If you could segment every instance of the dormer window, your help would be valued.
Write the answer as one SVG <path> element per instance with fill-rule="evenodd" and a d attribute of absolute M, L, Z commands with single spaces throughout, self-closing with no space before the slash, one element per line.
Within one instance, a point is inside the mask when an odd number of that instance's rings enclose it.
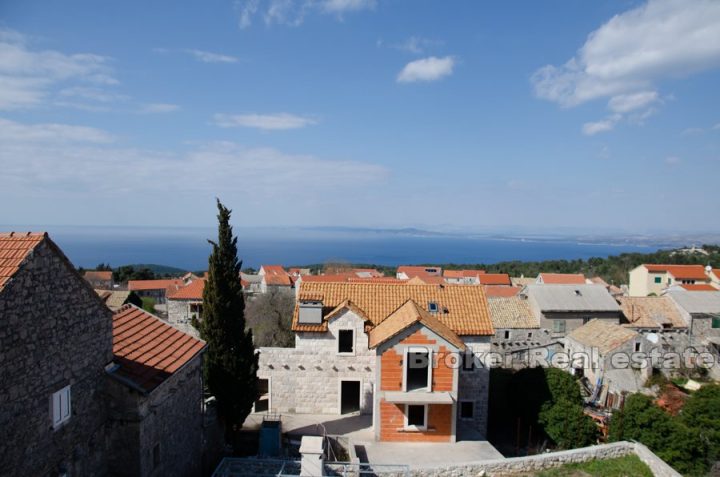
<path fill-rule="evenodd" d="M 429 302 L 428 305 L 428 310 L 429 312 L 434 314 L 438 312 L 439 308 L 438 304 L 435 302 Z"/>
<path fill-rule="evenodd" d="M 322 301 L 312 300 L 307 300 L 303 301 L 300 301 L 298 307 L 298 323 L 303 324 L 322 324 Z"/>

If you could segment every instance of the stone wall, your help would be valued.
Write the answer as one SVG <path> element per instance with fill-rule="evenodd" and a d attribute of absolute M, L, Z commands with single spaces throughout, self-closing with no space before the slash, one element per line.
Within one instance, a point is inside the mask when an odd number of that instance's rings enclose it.
<path fill-rule="evenodd" d="M 88 284 L 48 239 L 36 247 L 25 263 L 0 293 L 0 428 L 6 437 L 0 448 L 0 470 L 10 475 L 50 475 L 64 471 L 71 475 L 106 475 L 104 428 L 106 417 L 104 389 L 105 381 L 104 366 L 112 360 L 112 314 Z M 69 385 L 71 392 L 71 418 L 57 429 L 53 429 L 51 414 L 51 398 L 53 393 Z"/>
<path fill-rule="evenodd" d="M 540 328 L 546 329 L 550 331 L 550 335 L 554 338 L 563 337 L 580 327 L 586 322 L 595 319 L 607 320 L 609 323 L 620 324 L 620 311 L 616 312 L 584 312 L 580 313 L 560 312 L 552 312 L 542 313 L 539 318 L 540 320 Z M 565 333 L 557 333 L 553 332 L 553 324 L 554 320 L 561 320 L 565 321 Z"/>
<path fill-rule="evenodd" d="M 375 364 L 375 350 L 368 350 L 368 338 L 364 330 L 364 321 L 353 312 L 348 310 L 331 320 L 328 333 L 296 333 L 296 348 L 260 348 L 258 378 L 270 379 L 271 409 L 278 412 L 319 414 L 340 414 L 340 381 L 344 379 L 353 380 L 361 380 L 361 413 L 366 414 L 372 413 L 373 391 Z M 337 338 L 339 329 L 353 329 L 355 339 L 354 356 L 339 355 L 337 351 Z"/>
<path fill-rule="evenodd" d="M 190 304 L 200 304 L 203 302 L 196 300 L 182 300 L 169 298 L 167 301 L 167 309 L 168 323 L 188 334 L 199 339 L 199 333 L 197 329 L 192 326 L 192 317 L 193 315 L 190 310 Z"/>
<path fill-rule="evenodd" d="M 112 398 L 108 428 L 111 445 L 110 461 L 111 475 L 120 476 L 183 475 L 199 475 L 201 471 L 203 442 L 202 387 L 202 357 L 196 357 L 146 396 L 109 376 L 109 388 Z M 159 460 L 155 462 L 154 453 L 157 448 Z"/>
<path fill-rule="evenodd" d="M 469 400 L 474 401 L 474 410 L 473 419 L 461 419 L 458 413 L 456 430 L 458 439 L 484 439 L 487 431 L 489 384 L 489 369 L 475 359 L 476 363 L 474 371 L 466 371 L 461 368 L 459 372 L 458 402 Z M 467 337 L 462 337 L 469 350 L 477 356 L 481 356 L 491 350 L 490 337 Z"/>

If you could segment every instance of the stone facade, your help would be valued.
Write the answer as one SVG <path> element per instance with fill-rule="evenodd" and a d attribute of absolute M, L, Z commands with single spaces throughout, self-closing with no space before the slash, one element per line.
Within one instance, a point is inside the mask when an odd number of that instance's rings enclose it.
<path fill-rule="evenodd" d="M 202 358 L 198 355 L 148 394 L 129 388 L 126 383 L 118 381 L 110 376 L 108 389 L 112 398 L 110 406 L 108 429 L 112 452 L 109 456 L 110 476 L 152 476 L 171 475 L 184 476 L 199 475 L 202 467 L 203 429 L 202 398 Z"/>
<path fill-rule="evenodd" d="M 474 359 L 474 370 L 465 370 L 461 367 L 459 371 L 458 394 L 458 402 L 469 401 L 474 401 L 474 411 L 472 419 L 461 419 L 458 413 L 457 430 L 458 439 L 484 439 L 487 432 L 489 386 L 490 370 L 480 359 Z M 490 337 L 476 337 L 464 336 L 463 340 L 467 347 L 476 357 L 485 356 L 491 349 Z"/>
<path fill-rule="evenodd" d="M 194 337 L 199 338 L 199 332 L 196 328 L 192 326 L 192 317 L 199 317 L 199 311 L 202 305 L 202 300 L 190 300 L 167 298 L 167 320 L 170 324 L 184 332 Z"/>
<path fill-rule="evenodd" d="M 91 287 L 75 270 L 53 243 L 46 239 L 37 245 L 25 262 L 0 292 L 0 420 L 0 428 L 7 437 L 0 449 L 0 469 L 9 475 L 56 475 L 65 471 L 70 475 L 107 475 L 104 426 L 106 421 L 106 377 L 104 368 L 112 359 L 112 314 Z M 52 394 L 70 385 L 71 415 L 68 421 L 54 429 L 51 414 Z"/>
<path fill-rule="evenodd" d="M 260 348 L 258 379 L 269 379 L 270 395 L 270 409 L 279 412 L 322 414 L 340 414 L 340 388 L 342 380 L 361 380 L 361 396 L 360 411 L 363 415 L 372 413 L 373 390 L 375 364 L 375 351 L 368 349 L 368 338 L 364 330 L 364 321 L 352 311 L 346 310 L 330 322 L 328 333 L 296 333 L 296 348 Z M 354 329 L 354 355 L 338 355 L 338 334 L 341 329 Z"/>
<path fill-rule="evenodd" d="M 538 317 L 541 329 L 548 330 L 551 338 L 562 338 L 584 324 L 594 319 L 599 319 L 606 320 L 610 323 L 616 324 L 620 324 L 620 311 L 616 312 L 597 312 L 589 311 L 587 312 L 547 312 L 543 313 L 537 312 Z M 559 319 L 565 323 L 565 332 L 554 332 L 554 322 Z"/>

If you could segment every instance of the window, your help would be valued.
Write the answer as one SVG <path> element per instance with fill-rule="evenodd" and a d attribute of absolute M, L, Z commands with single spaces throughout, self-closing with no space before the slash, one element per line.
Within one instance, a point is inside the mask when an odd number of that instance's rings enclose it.
<path fill-rule="evenodd" d="M 52 404 L 51 415 L 53 427 L 57 428 L 61 425 L 69 420 L 71 416 L 71 401 L 70 386 L 67 386 L 52 394 Z"/>
<path fill-rule="evenodd" d="M 658 276 L 654 277 L 654 283 L 657 284 L 661 284 L 662 282 L 662 278 L 663 277 Z"/>
<path fill-rule="evenodd" d="M 338 336 L 338 354 L 354 354 L 354 330 L 350 329 L 344 329 L 339 331 Z"/>
<path fill-rule="evenodd" d="M 431 368 L 430 363 L 431 355 L 429 350 L 422 348 L 409 348 L 406 353 L 405 372 L 405 391 L 412 391 L 421 390 L 430 391 L 431 385 Z"/>
<path fill-rule="evenodd" d="M 153 448 L 152 454 L 153 468 L 154 469 L 158 468 L 160 464 L 160 443 L 157 443 Z"/>
<path fill-rule="evenodd" d="M 566 328 L 566 324 L 564 320 L 553 320 L 553 332 L 556 333 L 564 333 Z"/>
<path fill-rule="evenodd" d="M 635 342 L 634 345 L 634 351 L 636 352 L 640 352 L 641 350 L 641 343 L 639 342 Z"/>
<path fill-rule="evenodd" d="M 474 415 L 474 401 L 460 401 L 460 419 L 473 419 Z"/>
<path fill-rule="evenodd" d="M 475 357 L 473 351 L 468 349 L 463 355 L 463 359 L 462 368 L 463 371 L 473 371 L 475 368 Z"/>
<path fill-rule="evenodd" d="M 406 405 L 406 411 L 405 415 L 406 421 L 405 429 L 418 430 L 427 430 L 427 405 Z"/>
<path fill-rule="evenodd" d="M 438 304 L 435 302 L 429 302 L 428 305 L 428 311 L 431 313 L 437 313 L 438 311 Z"/>
<path fill-rule="evenodd" d="M 591 319 L 590 317 L 583 317 L 582 322 L 583 320 L 583 324 L 587 324 Z"/>
<path fill-rule="evenodd" d="M 511 335 L 510 330 L 505 330 L 504 333 L 504 339 L 510 339 Z"/>
<path fill-rule="evenodd" d="M 713 317 L 712 320 L 711 326 L 713 329 L 717 329 L 720 328 L 720 316 L 715 316 L 717 317 Z"/>
<path fill-rule="evenodd" d="M 531 339 L 533 337 L 533 333 L 532 332 L 528 332 L 527 337 L 529 339 Z"/>

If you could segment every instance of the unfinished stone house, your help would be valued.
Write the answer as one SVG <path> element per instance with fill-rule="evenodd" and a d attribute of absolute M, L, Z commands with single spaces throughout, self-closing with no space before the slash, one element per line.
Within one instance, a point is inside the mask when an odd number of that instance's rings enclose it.
<path fill-rule="evenodd" d="M 670 297 L 666 296 L 658 297 L 654 296 L 644 297 L 636 297 L 625 296 L 617 298 L 622 310 L 622 325 L 639 333 L 662 350 L 682 352 L 689 343 L 688 325 L 682 315 L 680 310 Z"/>
<path fill-rule="evenodd" d="M 471 353 L 488 353 L 493 330 L 482 287 L 467 285 L 440 285 L 393 283 L 303 282 L 300 287 L 292 325 L 296 335 L 296 348 L 261 348 L 258 374 L 262 388 L 268 389 L 268 399 L 261 407 L 287 413 L 346 414 L 355 413 L 372 414 L 374 434 L 379 441 L 453 441 L 458 438 L 483 438 L 486 430 L 489 371 Z"/>
<path fill-rule="evenodd" d="M 0 415 L 0 428 L 10 436 L 0 447 L 0 468 L 3 474 L 48 476 L 69 475 L 195 475 L 202 448 L 201 430 L 197 423 L 203 419 L 199 354 L 203 344 L 129 304 L 122 308 L 120 318 L 114 321 L 111 310 L 45 233 L 25 234 L 0 234 Z M 134 310 L 135 315 L 122 325 L 128 310 Z"/>
<path fill-rule="evenodd" d="M 125 305 L 113 317 L 113 363 L 106 368 L 109 376 L 108 392 L 110 396 L 107 425 L 113 451 L 108 454 L 109 466 L 113 475 L 122 476 L 180 475 L 199 475 L 202 468 L 203 428 L 203 415 L 202 354 L 205 348 L 205 343 L 167 324 L 160 319 L 132 305 Z"/>
<path fill-rule="evenodd" d="M 586 378 L 591 389 L 604 389 L 608 392 L 616 393 L 629 392 L 638 392 L 653 370 L 644 354 L 649 352 L 652 345 L 640 334 L 629 328 L 600 319 L 594 319 L 568 334 L 565 340 L 565 349 L 570 359 L 570 371 L 577 376 Z M 639 353 L 634 358 L 633 353 Z"/>
<path fill-rule="evenodd" d="M 547 355 L 552 351 L 563 348 L 558 339 L 552 337 L 548 330 L 540 328 L 539 321 L 530 308 L 527 298 L 519 296 L 510 297 L 488 297 L 488 307 L 495 333 L 491 341 L 492 346 L 491 350 L 502 355 L 505 363 L 511 367 L 516 368 L 531 366 L 531 353 L 547 350 L 543 355 Z"/>

